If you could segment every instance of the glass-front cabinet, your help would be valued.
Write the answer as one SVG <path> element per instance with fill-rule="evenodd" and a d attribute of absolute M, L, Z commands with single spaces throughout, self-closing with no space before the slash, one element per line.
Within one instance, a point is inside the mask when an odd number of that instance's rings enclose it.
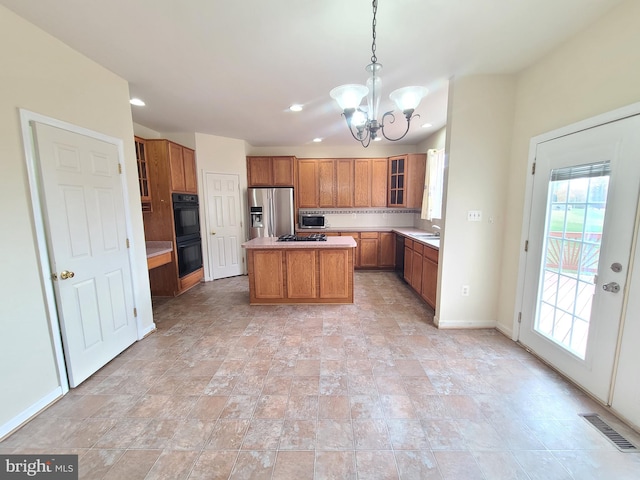
<path fill-rule="evenodd" d="M 399 156 L 389 158 L 389 193 L 388 206 L 405 206 L 405 172 L 406 156 Z"/>
<path fill-rule="evenodd" d="M 138 174 L 142 208 L 143 212 L 147 211 L 151 211 L 151 190 L 149 178 L 149 173 L 146 148 L 146 143 L 144 139 L 135 136 L 135 144 Z"/>

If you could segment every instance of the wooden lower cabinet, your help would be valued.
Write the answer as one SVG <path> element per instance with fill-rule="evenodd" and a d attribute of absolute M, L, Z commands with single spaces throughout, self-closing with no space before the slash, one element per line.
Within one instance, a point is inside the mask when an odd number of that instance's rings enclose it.
<path fill-rule="evenodd" d="M 404 275 L 405 280 L 431 307 L 435 309 L 436 303 L 437 279 L 438 273 L 438 250 L 418 242 L 405 238 Z"/>
<path fill-rule="evenodd" d="M 253 276 L 253 295 L 257 300 L 276 299 L 285 299 L 285 293 L 283 275 L 283 266 L 284 252 L 279 250 L 257 250 L 250 253 L 251 258 L 249 274 Z"/>
<path fill-rule="evenodd" d="M 425 255 L 423 256 L 422 279 L 422 290 L 421 294 L 424 299 L 431 307 L 435 309 L 436 301 L 438 267 L 437 258 L 437 251 L 435 261 Z M 427 250 L 434 250 L 425 248 L 425 254 Z"/>
<path fill-rule="evenodd" d="M 413 241 L 405 238 L 404 266 L 403 273 L 405 281 L 411 286 L 412 269 L 413 255 Z"/>
<path fill-rule="evenodd" d="M 353 303 L 353 248 L 308 248 L 300 249 L 286 248 L 281 250 L 271 249 L 247 249 L 250 298 L 250 304 L 341 303 Z"/>
<path fill-rule="evenodd" d="M 319 295 L 320 299 L 341 299 L 353 301 L 353 273 L 352 259 L 350 264 L 350 250 L 318 250 L 319 266 Z"/>
<path fill-rule="evenodd" d="M 379 252 L 378 267 L 383 268 L 395 268 L 395 233 L 391 232 L 380 232 Z"/>
<path fill-rule="evenodd" d="M 378 255 L 379 257 L 379 236 L 378 232 L 361 232 L 360 235 L 360 245 L 359 243 L 360 253 L 359 266 L 363 268 L 370 268 L 372 267 L 377 268 L 379 265 Z"/>
<path fill-rule="evenodd" d="M 286 274 L 287 298 L 317 298 L 316 279 L 316 251 L 301 250 L 299 251 L 290 251 L 286 252 Z"/>

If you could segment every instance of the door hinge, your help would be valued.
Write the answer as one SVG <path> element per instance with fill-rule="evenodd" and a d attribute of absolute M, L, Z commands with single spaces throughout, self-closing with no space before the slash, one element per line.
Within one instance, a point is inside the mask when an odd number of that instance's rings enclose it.
<path fill-rule="evenodd" d="M 525 242 L 524 251 L 527 252 L 528 252 L 529 241 L 527 239 Z"/>
<path fill-rule="evenodd" d="M 134 307 L 133 311 L 134 317 L 137 317 L 137 308 Z"/>
<path fill-rule="evenodd" d="M 118 164 L 118 170 L 119 174 L 122 174 L 122 166 L 119 162 Z"/>
<path fill-rule="evenodd" d="M 128 238 L 126 240 L 126 248 L 129 249 L 130 247 L 130 242 Z"/>
<path fill-rule="evenodd" d="M 519 312 L 518 315 L 518 322 L 520 325 L 522 318 L 522 312 Z"/>
<path fill-rule="evenodd" d="M 532 170 L 531 174 L 534 175 L 535 175 L 536 167 L 536 163 L 534 160 L 534 163 L 532 165 Z"/>

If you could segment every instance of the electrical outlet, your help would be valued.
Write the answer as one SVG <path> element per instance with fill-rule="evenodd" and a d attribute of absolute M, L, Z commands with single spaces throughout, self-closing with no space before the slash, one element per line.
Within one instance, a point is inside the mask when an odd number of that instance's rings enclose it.
<path fill-rule="evenodd" d="M 482 212 L 480 211 L 468 211 L 468 221 L 473 221 L 477 222 L 481 221 L 482 217 Z"/>
<path fill-rule="evenodd" d="M 469 286 L 467 285 L 463 285 L 461 288 L 461 295 L 464 296 L 469 296 Z"/>

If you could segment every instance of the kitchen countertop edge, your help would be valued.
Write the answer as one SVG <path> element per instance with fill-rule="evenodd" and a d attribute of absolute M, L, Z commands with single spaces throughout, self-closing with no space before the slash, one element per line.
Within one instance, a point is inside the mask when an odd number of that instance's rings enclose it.
<path fill-rule="evenodd" d="M 242 248 L 249 249 L 315 249 L 338 248 L 355 248 L 357 245 L 353 237 L 329 236 L 326 241 L 304 241 L 278 242 L 277 237 L 263 237 L 250 240 L 242 244 Z"/>

